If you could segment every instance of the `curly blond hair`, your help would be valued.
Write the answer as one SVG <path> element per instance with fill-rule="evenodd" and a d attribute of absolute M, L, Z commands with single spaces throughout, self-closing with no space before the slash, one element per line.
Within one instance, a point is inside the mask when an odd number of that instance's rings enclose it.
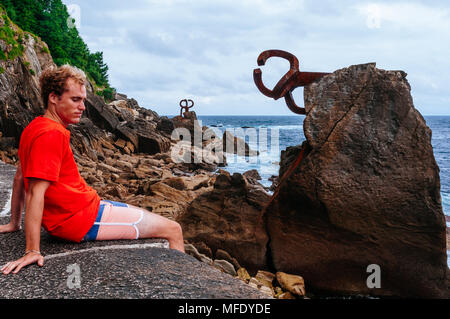
<path fill-rule="evenodd" d="M 45 110 L 48 106 L 48 97 L 53 91 L 56 95 L 60 96 L 67 90 L 66 83 L 69 78 L 82 85 L 86 85 L 87 80 L 84 72 L 76 67 L 66 64 L 59 67 L 51 67 L 44 70 L 41 75 L 39 80 L 40 84 L 41 95 L 43 103 Z"/>

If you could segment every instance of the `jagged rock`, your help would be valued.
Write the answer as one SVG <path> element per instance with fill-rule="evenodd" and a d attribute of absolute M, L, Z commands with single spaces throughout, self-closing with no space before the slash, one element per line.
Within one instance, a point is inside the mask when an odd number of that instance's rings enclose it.
<path fill-rule="evenodd" d="M 252 169 L 252 170 L 247 171 L 242 174 L 247 178 L 247 180 L 251 179 L 256 180 L 260 180 L 262 179 L 259 173 L 256 169 Z"/>
<path fill-rule="evenodd" d="M 236 270 L 235 269 L 233 265 L 229 262 L 225 260 L 224 260 L 217 259 L 213 261 L 213 266 L 226 273 L 233 276 L 237 276 Z"/>
<path fill-rule="evenodd" d="M 266 252 L 266 247 L 268 239 L 262 214 L 262 205 L 268 201 L 269 195 L 264 192 L 259 192 L 259 197 L 249 195 L 255 186 L 246 182 L 245 178 L 240 174 L 236 173 L 231 175 L 223 170 L 216 178 L 213 189 L 200 195 L 194 199 L 185 212 L 177 219 L 182 226 L 185 238 L 191 242 L 203 242 L 214 250 L 223 249 L 239 261 L 242 266 L 253 272 L 267 267 Z"/>
<path fill-rule="evenodd" d="M 38 115 L 43 114 L 42 104 L 38 87 L 38 81 L 37 76 L 41 74 L 41 69 L 53 65 L 51 56 L 41 50 L 46 45 L 41 41 L 28 34 L 28 38 L 23 38 L 24 53 L 22 57 L 18 57 L 13 60 L 0 61 L 0 66 L 4 70 L 0 75 L 0 130 L 4 137 L 15 137 L 16 147 L 18 147 L 21 134 L 23 130 L 28 124 L 33 119 Z M 32 75 L 25 63 L 29 63 L 33 71 L 37 75 Z M 17 32 L 17 26 L 10 26 Z M 0 16 L 0 25 L 4 19 Z M 0 44 L 4 44 L 4 40 L 0 40 Z"/>
<path fill-rule="evenodd" d="M 239 278 L 240 279 L 246 283 L 249 283 L 252 277 L 249 275 L 246 269 L 242 267 L 237 270 L 237 274 Z"/>
<path fill-rule="evenodd" d="M 206 149 L 194 146 L 191 147 L 183 148 L 181 155 L 175 154 L 176 147 L 172 148 L 173 154 L 175 157 L 179 158 L 177 161 L 178 165 L 185 171 L 189 171 L 191 172 L 203 170 L 210 172 L 214 172 L 224 159 L 223 157 L 217 156 L 214 153 L 210 152 Z"/>
<path fill-rule="evenodd" d="M 252 150 L 248 144 L 247 144 L 243 138 L 235 136 L 229 131 L 225 131 L 222 136 L 223 150 L 224 152 L 229 153 L 236 154 L 240 156 L 255 156 L 259 155 L 259 151 Z"/>
<path fill-rule="evenodd" d="M 174 188 L 170 186 L 163 182 L 156 182 L 149 187 L 149 190 L 145 200 L 143 205 L 148 208 L 153 212 L 161 215 L 171 219 L 175 219 L 185 211 L 187 207 L 190 203 L 197 195 L 192 191 L 182 191 Z"/>
<path fill-rule="evenodd" d="M 273 290 L 272 288 L 267 286 L 263 283 L 262 283 L 257 279 L 253 277 L 252 277 L 249 282 L 248 284 L 249 286 L 257 289 L 261 292 L 269 296 L 272 296 L 273 294 Z"/>
<path fill-rule="evenodd" d="M 121 170 L 112 166 L 108 165 L 104 163 L 99 162 L 98 164 L 97 162 L 97 169 L 98 169 L 105 172 L 111 173 L 120 173 L 121 171 Z"/>
<path fill-rule="evenodd" d="M 259 270 L 255 276 L 255 280 L 256 278 L 261 284 L 266 286 L 271 289 L 275 288 L 273 286 L 273 282 L 276 276 L 272 273 L 271 272 Z"/>
<path fill-rule="evenodd" d="M 108 185 L 106 188 L 106 194 L 113 196 L 113 198 L 117 198 L 122 199 L 126 197 L 127 193 L 127 191 L 125 187 L 119 184 L 114 185 L 114 184 L 112 185 Z"/>
<path fill-rule="evenodd" d="M 185 112 L 183 117 L 177 116 L 171 119 L 173 127 L 171 137 L 176 144 L 172 149 L 172 157 L 177 158 L 177 162 L 182 164 L 185 168 L 192 171 L 201 169 L 209 171 L 215 171 L 217 167 L 226 165 L 226 157 L 224 154 L 222 142 L 216 132 L 206 127 L 202 127 L 197 119 L 195 112 Z M 167 126 L 167 131 L 172 127 L 168 124 L 163 124 L 159 124 L 160 129 L 166 130 L 162 125 Z"/>
<path fill-rule="evenodd" d="M 101 157 L 105 157 L 104 146 L 112 143 L 113 141 L 111 137 L 107 136 L 105 132 L 93 124 L 93 122 L 88 118 L 83 117 L 78 125 L 69 125 L 68 129 L 71 133 L 71 147 L 75 156 L 80 156 L 78 157 L 86 156 L 92 160 L 95 161 L 99 160 L 99 156 Z M 112 148 L 117 151 L 114 147 Z"/>
<path fill-rule="evenodd" d="M 89 118 L 96 126 L 104 130 L 111 132 L 115 131 L 120 122 L 116 115 L 114 113 L 111 107 L 104 103 L 103 98 L 90 91 L 87 91 L 87 97 L 85 103 L 86 109 L 84 113 L 84 116 Z"/>
<path fill-rule="evenodd" d="M 170 136 L 175 128 L 174 124 L 168 117 L 164 116 L 163 115 L 160 119 L 160 120 L 157 125 L 157 129 L 165 133 L 169 136 Z"/>
<path fill-rule="evenodd" d="M 306 114 L 304 125 L 306 153 L 300 165 L 280 188 L 279 195 L 267 215 L 273 265 L 277 270 L 292 273 L 301 273 L 311 288 L 336 293 L 423 297 L 449 297 L 449 290 L 445 281 L 448 270 L 446 256 L 445 222 L 441 206 L 439 172 L 431 145 L 431 132 L 420 113 L 414 108 L 405 72 L 399 71 L 388 71 L 377 69 L 374 64 L 365 64 L 339 70 L 306 87 L 304 91 Z M 367 267 L 372 264 L 379 265 L 381 270 L 381 288 L 370 289 L 367 284 Z M 298 148 L 285 156 L 280 168 L 280 177 L 298 153 Z"/>
<path fill-rule="evenodd" d="M 305 296 L 306 293 L 304 279 L 300 276 L 288 274 L 281 272 L 277 272 L 276 274 L 276 278 L 281 287 L 282 288 L 287 291 L 295 295 L 300 296 Z"/>
<path fill-rule="evenodd" d="M 205 255 L 210 258 L 213 258 L 213 256 L 211 248 L 206 245 L 205 243 L 201 242 L 195 242 L 195 246 L 198 250 L 201 253 Z"/>
<path fill-rule="evenodd" d="M 116 92 L 114 96 L 114 99 L 117 100 L 125 100 L 126 102 L 127 98 L 127 95 L 125 94 L 120 93 Z"/>
<path fill-rule="evenodd" d="M 198 252 L 198 251 L 195 246 L 194 246 L 191 244 L 184 244 L 185 252 L 186 253 L 192 256 L 198 260 L 202 262 L 206 263 L 210 265 L 213 265 L 213 260 L 205 255 Z"/>
<path fill-rule="evenodd" d="M 229 253 L 221 249 L 217 249 L 216 253 L 215 254 L 215 258 L 218 259 L 225 260 L 232 264 L 235 268 L 236 269 L 240 269 L 241 267 L 237 259 L 232 257 Z"/>
<path fill-rule="evenodd" d="M 181 191 L 186 189 L 186 186 L 184 182 L 184 179 L 180 177 L 174 177 L 172 178 L 168 178 L 163 180 L 164 183 L 171 187 Z"/>
<path fill-rule="evenodd" d="M 156 129 L 156 122 L 145 121 L 138 118 L 133 122 L 127 122 L 125 126 L 120 126 L 121 133 L 128 132 L 125 134 L 130 135 L 130 131 L 137 136 L 137 145 L 133 143 L 138 152 L 144 153 L 152 155 L 158 153 L 163 153 L 169 151 L 170 147 L 170 140 L 164 136 L 158 133 Z"/>

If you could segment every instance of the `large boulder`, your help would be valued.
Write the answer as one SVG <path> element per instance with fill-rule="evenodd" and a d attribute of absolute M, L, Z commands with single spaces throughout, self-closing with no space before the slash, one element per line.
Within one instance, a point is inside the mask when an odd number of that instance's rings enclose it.
<path fill-rule="evenodd" d="M 446 254 L 446 227 L 441 204 L 439 170 L 434 157 L 431 142 L 431 131 L 420 114 L 414 107 L 406 74 L 401 71 L 387 71 L 379 69 L 372 63 L 341 69 L 306 87 L 304 91 L 306 114 L 304 130 L 307 141 L 305 145 L 306 152 L 300 165 L 280 188 L 279 195 L 267 213 L 271 252 L 275 268 L 279 271 L 301 274 L 310 289 L 335 293 L 422 297 L 450 297 L 446 277 L 449 273 Z M 372 263 L 378 265 L 381 272 L 381 287 L 371 289 L 367 283 Z M 299 148 L 287 150 L 282 158 L 280 177 L 299 152 Z"/>
<path fill-rule="evenodd" d="M 156 129 L 157 125 L 156 116 L 153 112 L 135 106 L 135 108 L 130 107 L 130 102 L 126 102 L 122 100 L 113 102 L 106 105 L 103 99 L 91 92 L 88 92 L 86 103 L 86 112 L 85 116 L 92 120 L 93 123 L 100 128 L 115 135 L 118 139 L 122 139 L 128 141 L 132 144 L 132 149 L 136 152 L 144 153 L 152 155 L 158 153 L 165 152 L 170 149 L 170 140 L 161 134 Z"/>

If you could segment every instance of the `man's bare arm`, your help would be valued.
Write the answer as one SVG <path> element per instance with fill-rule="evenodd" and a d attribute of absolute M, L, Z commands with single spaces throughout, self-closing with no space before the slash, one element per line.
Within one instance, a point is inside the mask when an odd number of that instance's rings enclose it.
<path fill-rule="evenodd" d="M 5 225 L 0 225 L 0 233 L 13 232 L 21 229 L 21 225 L 22 214 L 23 210 L 25 201 L 25 191 L 21 165 L 19 161 L 13 183 L 12 195 L 11 200 L 11 216 L 10 223 Z"/>
<path fill-rule="evenodd" d="M 44 206 L 44 196 L 46 191 L 50 185 L 49 181 L 37 179 L 30 179 L 29 189 L 26 195 L 25 231 L 26 239 L 26 251 L 23 257 L 15 261 L 7 263 L 1 270 L 4 274 L 9 274 L 12 270 L 15 274 L 23 267 L 33 263 L 37 262 L 39 266 L 43 266 L 44 259 L 40 252 L 40 241 L 41 225 Z"/>

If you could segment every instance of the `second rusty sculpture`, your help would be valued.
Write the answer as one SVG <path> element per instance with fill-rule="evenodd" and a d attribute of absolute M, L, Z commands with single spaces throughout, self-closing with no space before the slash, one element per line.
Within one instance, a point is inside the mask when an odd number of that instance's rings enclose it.
<path fill-rule="evenodd" d="M 262 72 L 259 68 L 254 70 L 253 75 L 255 84 L 263 94 L 276 100 L 284 96 L 287 105 L 291 111 L 297 114 L 305 114 L 305 108 L 299 107 L 295 102 L 292 95 L 293 90 L 298 87 L 307 85 L 330 73 L 316 72 L 300 72 L 298 59 L 292 54 L 288 52 L 280 50 L 267 50 L 260 54 L 257 60 L 259 66 L 265 65 L 267 60 L 272 57 L 280 57 L 289 61 L 290 65 L 290 69 L 278 82 L 272 90 L 265 87 L 262 81 Z"/>

